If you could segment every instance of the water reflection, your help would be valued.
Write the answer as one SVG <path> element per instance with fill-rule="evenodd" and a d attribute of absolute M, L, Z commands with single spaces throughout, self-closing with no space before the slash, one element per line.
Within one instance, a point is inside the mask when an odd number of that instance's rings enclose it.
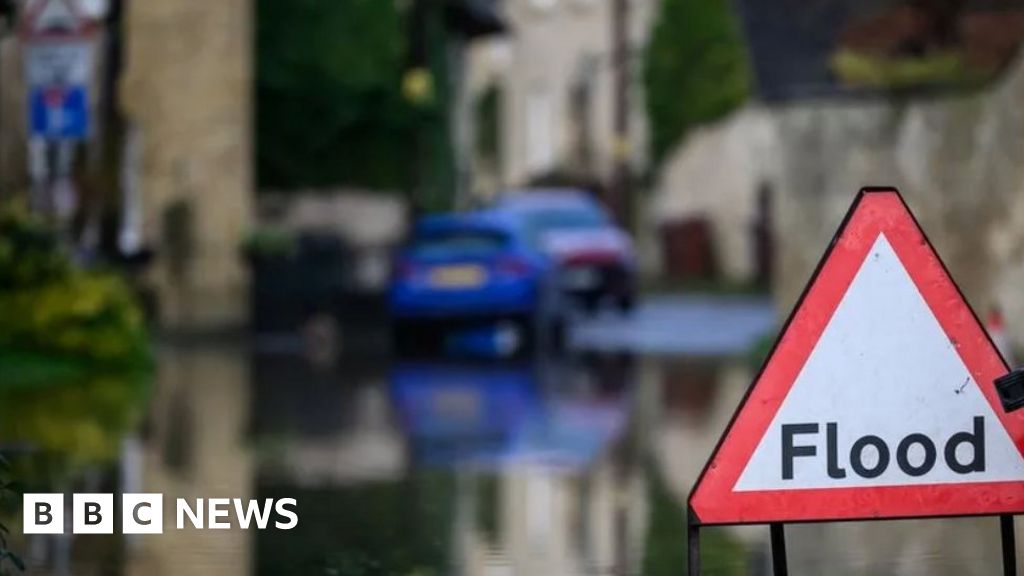
<path fill-rule="evenodd" d="M 38 470 L 33 467 L 42 463 L 42 458 L 15 460 L 19 467 L 16 471 L 21 482 L 36 485 L 60 484 L 72 481 L 89 468 L 108 464 L 116 460 L 122 438 L 139 424 L 145 405 L 146 382 L 137 376 L 105 373 L 44 387 L 19 387 L 0 391 L 0 438 L 6 453 L 33 452 L 47 455 L 48 466 Z"/>
<path fill-rule="evenodd" d="M 622 433 L 628 418 L 629 392 L 623 380 L 605 387 L 590 374 L 556 365 L 536 366 L 528 363 L 495 365 L 411 362 L 398 364 L 391 373 L 390 393 L 416 464 L 499 471 L 517 467 L 542 467 L 570 472 L 586 468 Z"/>
<path fill-rule="evenodd" d="M 165 513 L 165 533 L 159 537 L 37 536 L 14 543 L 30 559 L 32 574 L 276 574 L 643 575 L 682 574 L 685 564 L 684 498 L 751 379 L 751 368 L 739 361 L 578 354 L 539 362 L 396 361 L 370 353 L 317 367 L 298 356 L 255 354 L 240 345 L 162 348 L 155 379 L 145 393 L 111 384 L 84 395 L 82 387 L 0 396 L 0 446 L 34 488 L 66 491 L 161 492 L 172 498 L 298 498 L 299 527 L 291 531 L 175 530 L 173 513 Z M 789 526 L 790 564 L 793 574 L 993 574 L 999 567 L 997 524 L 992 518 L 949 521 Z M 706 575 L 768 574 L 767 527 L 709 529 L 702 535 Z"/>
<path fill-rule="evenodd" d="M 628 458 L 628 423 L 632 390 L 628 384 L 632 359 L 623 357 L 532 366 L 528 364 L 498 366 L 401 364 L 393 373 L 391 388 L 417 463 L 451 469 L 459 488 L 455 504 L 456 557 L 462 574 L 541 574 L 634 573 L 637 567 L 627 549 L 636 550 L 645 517 L 639 477 Z"/>
<path fill-rule="evenodd" d="M 27 492 L 112 492 L 118 489 L 119 478 L 116 472 L 126 440 L 137 428 L 143 416 L 148 388 L 146 379 L 139 375 L 126 373 L 99 373 L 78 377 L 41 387 L 4 382 L 0 390 L 0 451 L 10 463 L 10 476 Z M 73 550 L 71 536 L 44 536 L 28 540 L 18 537 L 18 502 L 4 502 L 4 522 L 12 531 L 12 544 L 30 564 L 49 568 L 54 574 L 70 574 L 75 561 L 82 566 L 116 566 L 119 562 L 120 549 L 115 538 L 100 537 L 89 550 Z M 70 531 L 71 520 L 69 514 L 65 519 L 66 531 Z M 72 500 L 67 496 L 64 506 L 69 507 Z"/>

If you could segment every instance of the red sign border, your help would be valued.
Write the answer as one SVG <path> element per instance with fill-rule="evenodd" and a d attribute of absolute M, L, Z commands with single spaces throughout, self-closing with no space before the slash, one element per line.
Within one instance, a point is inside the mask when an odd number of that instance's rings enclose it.
<path fill-rule="evenodd" d="M 991 382 L 1009 371 L 1007 365 L 896 188 L 865 188 L 860 191 L 789 317 L 763 366 L 741 401 L 692 490 L 688 500 L 691 525 L 723 525 L 979 516 L 1024 513 L 1024 482 L 999 482 L 736 492 L 732 489 L 789 391 L 878 235 L 883 232 L 946 334 L 956 343 L 957 352 L 1016 445 L 1024 455 L 1024 411 L 1006 415 Z"/>
<path fill-rule="evenodd" d="M 76 0 L 40 0 L 34 5 L 28 8 L 18 27 L 18 34 L 23 42 L 30 42 L 47 41 L 52 42 L 75 41 L 92 38 L 97 29 L 97 23 L 82 15 Z M 58 1 L 64 3 L 76 18 L 78 25 L 74 30 L 38 31 L 34 29 L 35 23 L 49 3 L 54 1 Z"/>

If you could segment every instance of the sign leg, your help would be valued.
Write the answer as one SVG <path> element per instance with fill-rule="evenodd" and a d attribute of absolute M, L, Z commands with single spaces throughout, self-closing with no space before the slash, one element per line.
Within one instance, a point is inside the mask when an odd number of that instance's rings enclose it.
<path fill-rule="evenodd" d="M 1014 517 L 1011 515 L 1000 515 L 1001 538 L 1002 546 L 1003 570 L 1004 576 L 1017 576 L 1016 557 L 1016 546 L 1014 522 Z"/>
<path fill-rule="evenodd" d="M 699 535 L 700 525 L 691 522 L 688 526 L 687 534 L 688 556 L 687 554 L 688 569 L 687 576 L 700 576 L 700 533 Z"/>
<path fill-rule="evenodd" d="M 770 525 L 770 533 L 773 569 L 774 576 L 788 576 L 788 569 L 785 540 L 784 525 L 780 523 L 774 523 Z"/>

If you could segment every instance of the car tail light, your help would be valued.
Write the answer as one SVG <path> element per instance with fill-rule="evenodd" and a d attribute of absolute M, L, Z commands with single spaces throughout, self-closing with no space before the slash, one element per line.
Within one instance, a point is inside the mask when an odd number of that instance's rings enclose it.
<path fill-rule="evenodd" d="M 523 259 L 518 257 L 503 257 L 496 262 L 495 267 L 498 273 L 508 276 L 519 277 L 528 275 L 530 272 L 530 264 Z"/>
<path fill-rule="evenodd" d="M 567 255 L 562 258 L 562 264 L 568 266 L 590 266 L 611 265 L 620 264 L 623 259 L 619 253 L 608 250 L 588 250 Z"/>

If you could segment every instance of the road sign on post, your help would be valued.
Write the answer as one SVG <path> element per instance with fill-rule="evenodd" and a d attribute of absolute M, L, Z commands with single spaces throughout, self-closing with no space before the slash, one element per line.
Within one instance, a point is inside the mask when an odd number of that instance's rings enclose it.
<path fill-rule="evenodd" d="M 30 129 L 33 136 L 54 140 L 79 140 L 87 137 L 89 128 L 89 103 L 88 92 L 94 64 L 94 42 L 91 23 L 80 15 L 73 0 L 35 0 L 29 7 L 20 29 L 25 46 L 25 67 L 29 98 Z"/>
<path fill-rule="evenodd" d="M 782 523 L 800 522 L 1014 514 L 1024 512 L 1024 414 L 1005 412 L 992 382 L 1009 370 L 896 189 L 865 189 L 858 196 L 762 368 L 739 407 L 689 497 L 691 525 L 773 524 L 772 541 L 777 570 L 785 571 Z"/>
<path fill-rule="evenodd" d="M 77 142 L 88 138 L 90 130 L 89 90 L 94 70 L 95 23 L 79 11 L 77 0 L 29 0 L 19 27 L 19 33 L 23 46 L 29 122 L 29 172 L 33 178 L 31 204 L 34 210 L 57 217 L 58 221 L 67 223 L 74 213 L 78 195 L 71 177 L 71 169 Z"/>

